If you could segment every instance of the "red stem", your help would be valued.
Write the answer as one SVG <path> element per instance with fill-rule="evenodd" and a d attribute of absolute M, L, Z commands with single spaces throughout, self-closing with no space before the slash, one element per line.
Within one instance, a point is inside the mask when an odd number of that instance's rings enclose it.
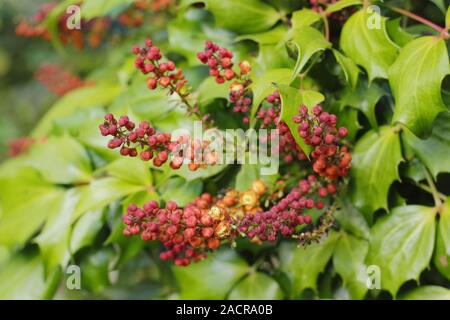
<path fill-rule="evenodd" d="M 438 32 L 445 38 L 449 38 L 450 36 L 447 30 L 444 28 L 428 20 L 409 11 L 399 8 L 387 5 L 385 5 L 386 7 L 395 12 L 399 13 L 424 24 L 430 27 Z"/>

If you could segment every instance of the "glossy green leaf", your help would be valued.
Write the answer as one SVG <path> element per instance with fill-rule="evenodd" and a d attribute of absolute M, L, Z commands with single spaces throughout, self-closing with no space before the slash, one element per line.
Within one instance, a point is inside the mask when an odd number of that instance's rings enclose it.
<path fill-rule="evenodd" d="M 356 5 L 360 5 L 362 4 L 362 0 L 340 0 L 327 6 L 325 12 L 329 14 L 335 12 L 339 11 L 345 8 Z"/>
<path fill-rule="evenodd" d="M 205 104 L 217 98 L 228 99 L 229 92 L 229 88 L 224 85 L 218 85 L 216 82 L 214 77 L 209 77 L 205 79 L 197 90 L 199 102 L 201 104 Z"/>
<path fill-rule="evenodd" d="M 85 212 L 98 210 L 115 201 L 127 195 L 146 190 L 145 186 L 135 184 L 112 177 L 108 177 L 92 181 L 88 186 L 83 188 L 83 192 L 75 213 L 73 220 L 75 220 Z"/>
<path fill-rule="evenodd" d="M 443 242 L 445 246 L 447 255 L 450 256 L 450 197 L 445 201 L 444 206 L 441 211 L 439 223 L 439 230 L 442 237 Z"/>
<path fill-rule="evenodd" d="M 376 78 L 388 78 L 388 70 L 397 57 L 397 47 L 388 37 L 385 24 L 387 19 L 376 13 L 369 13 L 365 10 L 361 10 L 354 14 L 348 19 L 343 28 L 340 40 L 340 45 L 345 54 L 357 64 L 362 66 L 368 72 L 369 82 Z M 375 24 L 379 21 L 379 25 Z"/>
<path fill-rule="evenodd" d="M 355 88 L 357 84 L 360 71 L 358 67 L 352 60 L 341 53 L 337 50 L 333 49 L 332 51 L 337 61 L 341 67 L 344 73 L 345 77 L 345 78 L 352 88 Z"/>
<path fill-rule="evenodd" d="M 316 22 L 321 20 L 321 18 L 320 14 L 310 9 L 305 8 L 300 10 L 292 12 L 291 22 L 293 31 L 294 33 L 296 29 L 299 29 L 306 26 L 310 26 Z"/>
<path fill-rule="evenodd" d="M 97 294 L 110 285 L 109 272 L 109 268 L 112 259 L 114 259 L 115 253 L 110 247 L 106 247 L 99 250 L 90 252 L 84 258 L 81 262 L 80 267 L 81 271 L 81 283 L 83 288 L 91 291 Z"/>
<path fill-rule="evenodd" d="M 58 213 L 64 196 L 64 189 L 55 187 L 47 182 L 45 182 L 33 169 L 22 169 L 15 177 L 0 179 L 0 202 L 3 212 L 0 221 L 0 245 L 11 247 L 16 245 L 21 246 L 41 227 L 48 217 Z"/>
<path fill-rule="evenodd" d="M 435 177 L 442 172 L 450 172 L 450 113 L 447 112 L 440 115 L 433 124 L 433 129 L 432 134 L 428 139 L 424 140 L 420 139 L 407 129 L 404 130 L 402 136 L 403 140 L 413 152 L 416 157 L 426 166 Z"/>
<path fill-rule="evenodd" d="M 173 177 L 168 180 L 161 188 L 161 198 L 166 201 L 175 201 L 179 206 L 183 206 L 188 203 L 192 201 L 197 196 L 201 193 L 203 185 L 201 180 L 186 181 L 182 178 L 178 177 Z"/>
<path fill-rule="evenodd" d="M 103 210 L 97 210 L 95 211 L 91 211 L 84 214 L 76 221 L 71 231 L 69 249 L 72 254 L 76 253 L 80 249 L 91 245 L 97 236 L 98 232 L 100 231 L 104 224 L 104 218 L 105 216 Z"/>
<path fill-rule="evenodd" d="M 444 287 L 428 285 L 414 289 L 409 292 L 403 296 L 403 300 L 450 300 L 450 290 Z"/>
<path fill-rule="evenodd" d="M 391 213 L 378 220 L 371 231 L 371 243 L 366 264 L 380 266 L 382 280 L 381 282 L 382 288 L 388 290 L 394 297 L 402 284 L 408 280 L 418 280 L 420 274 L 429 264 L 433 251 L 435 239 L 435 227 L 436 209 L 417 205 L 410 205 L 394 208 Z"/>
<path fill-rule="evenodd" d="M 334 251 L 333 260 L 333 265 L 335 270 L 342 278 L 345 286 L 348 290 L 353 300 L 354 299 L 363 299 L 367 291 L 367 279 L 366 266 L 364 262 L 368 252 L 369 244 L 368 240 L 361 239 L 346 233 L 342 231 L 338 242 Z"/>
<path fill-rule="evenodd" d="M 391 128 L 387 127 L 380 127 L 379 132 L 371 131 L 367 133 L 358 141 L 352 154 L 353 159 L 352 163 L 353 167 L 351 172 L 353 179 L 352 202 L 365 214 L 370 222 L 372 213 L 379 208 L 388 209 L 387 204 L 388 193 L 390 186 L 394 181 L 399 179 L 397 165 L 403 160 L 401 150 L 400 138 L 398 132 Z"/>
<path fill-rule="evenodd" d="M 149 163 L 144 162 L 139 159 L 129 158 L 122 157 L 112 162 L 102 169 L 106 171 L 109 175 L 122 180 L 138 185 L 151 186 L 153 182 L 152 177 L 150 171 L 150 167 Z"/>
<path fill-rule="evenodd" d="M 208 10 L 212 12 L 215 18 L 216 25 L 241 34 L 258 32 L 266 30 L 273 26 L 280 18 L 280 16 L 274 8 L 267 4 L 259 0 L 249 0 L 245 1 L 235 0 L 224 0 L 220 1 L 212 0 L 205 0 Z M 247 19 L 251 16 L 251 24 Z"/>
<path fill-rule="evenodd" d="M 205 260 L 198 263 L 192 264 L 187 267 L 173 267 L 172 269 L 180 289 L 180 299 L 224 299 L 228 292 L 236 283 L 240 279 L 249 271 L 249 267 L 246 262 L 235 253 L 235 251 L 229 249 L 212 254 Z"/>
<path fill-rule="evenodd" d="M 447 252 L 446 246 L 444 242 L 444 237 L 443 232 L 448 232 L 448 230 L 442 230 L 445 229 L 441 227 L 441 223 L 440 221 L 437 230 L 436 244 L 435 247 L 433 259 L 433 263 L 434 265 L 441 275 L 450 280 L 450 256 Z"/>
<path fill-rule="evenodd" d="M 135 1 L 133 0 L 84 0 L 82 4 L 81 10 L 83 18 L 88 19 L 105 16 L 115 12 L 119 12 Z"/>
<path fill-rule="evenodd" d="M 360 211 L 351 204 L 347 197 L 338 199 L 339 206 L 337 211 L 334 214 L 340 226 L 346 231 L 357 237 L 365 239 L 370 239 L 370 230 L 366 220 Z"/>
<path fill-rule="evenodd" d="M 368 85 L 366 82 L 360 81 L 359 84 L 355 90 L 352 90 L 348 88 L 344 88 L 341 93 L 339 97 L 339 102 L 341 106 L 341 110 L 347 106 L 354 108 L 362 112 L 367 118 L 372 128 L 377 129 L 378 125 L 375 113 L 375 108 L 380 99 L 386 94 L 382 88 L 375 83 Z"/>
<path fill-rule="evenodd" d="M 442 112 L 449 110 L 442 101 L 441 92 L 441 83 L 445 76 L 450 73 L 449 59 L 446 46 L 444 41 L 432 36 L 421 37 L 411 42 L 402 49 L 398 58 L 389 71 L 389 81 L 395 97 L 395 110 L 393 120 L 394 123 L 399 122 L 404 124 L 420 138 L 431 132 L 433 122 L 437 115 Z"/>
<path fill-rule="evenodd" d="M 255 119 L 256 115 L 260 105 L 266 97 L 272 93 L 276 90 L 274 84 L 283 84 L 288 85 L 290 81 L 291 69 L 273 69 L 275 70 L 270 70 L 263 75 L 255 79 L 251 87 L 253 92 L 253 105 L 251 111 L 251 123 L 253 126 Z"/>
<path fill-rule="evenodd" d="M 288 31 L 287 27 L 283 25 L 279 25 L 267 31 L 256 33 L 242 35 L 235 38 L 235 41 L 250 40 L 257 42 L 260 45 L 277 44 L 285 38 Z"/>
<path fill-rule="evenodd" d="M 44 276 L 44 267 L 41 258 L 36 254 L 20 254 L 13 257 L 6 265 L 0 269 L 0 299 L 23 300 L 50 299 L 54 295 L 60 275 L 59 269 L 46 278 Z"/>
<path fill-rule="evenodd" d="M 450 30 L 450 5 L 447 9 L 445 21 L 447 31 L 449 28 Z"/>
<path fill-rule="evenodd" d="M 67 191 L 58 210 L 52 213 L 49 217 L 44 227 L 38 236 L 33 240 L 38 244 L 41 255 L 44 260 L 46 274 L 60 264 L 63 269 L 69 261 L 70 255 L 69 245 L 72 221 L 76 206 L 81 196 L 81 190 L 74 188 Z"/>
<path fill-rule="evenodd" d="M 331 43 L 325 39 L 321 32 L 316 29 L 309 26 L 305 26 L 294 30 L 293 29 L 292 38 L 289 43 L 293 45 L 297 50 L 297 55 L 298 53 L 296 64 L 290 79 L 291 83 L 297 78 L 313 55 L 317 53 L 325 50 L 331 47 Z"/>
<path fill-rule="evenodd" d="M 259 272 L 252 272 L 235 286 L 229 295 L 227 299 L 236 300 L 277 300 L 282 298 L 283 294 L 278 283 L 271 277 L 263 273 Z"/>
<path fill-rule="evenodd" d="M 50 137 L 43 143 L 39 143 L 34 146 L 31 151 L 28 158 L 30 165 L 36 169 L 49 181 L 59 184 L 72 184 L 89 182 L 91 178 L 92 169 L 89 157 L 82 145 L 74 139 L 67 135 L 60 137 Z"/>
<path fill-rule="evenodd" d="M 298 297 L 298 296 L 304 289 L 308 288 L 316 290 L 316 284 L 319 274 L 324 271 L 325 268 L 333 253 L 335 247 L 339 238 L 339 234 L 332 232 L 324 239 L 322 239 L 320 243 L 315 243 L 305 247 L 297 247 L 292 243 L 282 243 L 279 250 L 280 260 L 280 269 L 287 274 L 292 283 L 293 293 L 292 298 Z"/>
<path fill-rule="evenodd" d="M 280 121 L 284 121 L 288 126 L 297 143 L 305 153 L 307 156 L 312 149 L 310 146 L 305 144 L 304 140 L 300 136 L 297 129 L 298 125 L 293 121 L 293 117 L 299 113 L 299 108 L 303 105 L 307 106 L 309 109 L 322 102 L 325 98 L 320 92 L 309 90 L 301 90 L 285 85 L 278 85 L 281 98 L 282 107 L 281 110 Z"/>
<path fill-rule="evenodd" d="M 388 20 L 386 23 L 387 31 L 390 38 L 398 45 L 402 47 L 404 46 L 415 39 L 417 37 L 414 35 L 409 33 L 402 28 L 400 24 L 401 24 L 402 19 L 400 18 L 396 18 L 398 19 Z"/>
<path fill-rule="evenodd" d="M 46 135 L 51 131 L 53 122 L 56 119 L 60 117 L 69 115 L 82 108 L 90 108 L 107 105 L 120 93 L 120 89 L 118 86 L 109 84 L 99 84 L 95 86 L 83 87 L 70 92 L 56 102 L 44 116 L 37 125 L 31 134 L 35 137 L 39 138 Z"/>

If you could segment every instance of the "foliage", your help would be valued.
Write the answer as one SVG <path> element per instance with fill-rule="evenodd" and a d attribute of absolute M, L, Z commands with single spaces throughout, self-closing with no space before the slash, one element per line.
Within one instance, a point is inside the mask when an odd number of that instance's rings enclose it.
<path fill-rule="evenodd" d="M 4 92 L 14 87 L 15 95 L 25 80 L 47 95 L 31 77 L 41 64 L 52 62 L 73 72 L 77 85 L 36 100 L 27 95 L 30 110 L 36 102 L 48 107 L 45 113 L 39 111 L 31 121 L 16 123 L 20 129 L 10 127 L 14 121 L 0 121 L 0 138 L 28 136 L 14 142 L 11 156 L 0 163 L 0 298 L 49 299 L 53 298 L 236 299 L 450 299 L 450 183 L 449 42 L 450 10 L 436 0 L 417 5 L 409 1 L 413 14 L 395 1 L 324 1 L 312 6 L 309 1 L 241 0 L 188 0 L 163 2 L 154 0 L 82 0 L 82 15 L 92 21 L 109 21 L 110 32 L 103 33 L 93 27 L 83 35 L 83 48 L 76 46 L 75 35 L 58 27 L 65 2 L 47 9 L 42 21 L 27 20 L 27 26 L 40 34 L 19 44 L 21 60 L 30 41 L 33 54 L 32 70 L 19 70 L 16 65 L 2 71 L 2 55 L 9 47 L 0 47 L 0 76 L 11 80 L 0 88 L 0 97 L 13 102 Z M 315 196 L 306 220 L 287 234 L 302 239 L 303 246 L 296 240 L 279 237 L 266 242 L 245 230 L 219 245 L 212 243 L 206 259 L 183 267 L 158 259 L 166 250 L 161 243 L 123 236 L 123 217 L 130 216 L 130 203 L 142 209 L 151 199 L 163 206 L 188 206 L 210 193 L 217 201 L 226 201 L 227 192 L 244 195 L 255 181 L 263 181 L 268 192 L 259 199 L 266 210 L 275 201 L 266 194 L 287 196 L 312 174 L 320 175 L 323 198 Z M 192 170 L 185 166 L 126 158 L 107 148 L 109 132 L 99 133 L 98 124 L 113 126 L 113 118 L 104 119 L 104 114 L 127 115 L 137 123 L 147 121 L 159 132 L 169 132 L 182 127 L 193 133 L 193 119 L 207 120 L 220 129 L 259 127 L 270 110 L 280 113 L 269 123 L 287 134 L 283 137 L 294 147 L 286 149 L 277 175 L 261 176 L 259 167 L 248 165 L 218 165 Z M 324 129 L 332 135 L 329 142 L 339 150 L 337 158 L 322 160 L 334 163 L 346 154 L 353 156 L 349 173 L 331 174 L 319 166 L 315 146 L 302 126 L 306 122 L 321 126 L 320 113 L 313 115 L 318 103 L 327 115 L 336 115 L 338 123 Z M 132 46 L 150 38 L 172 62 L 168 73 L 146 82 L 144 63 L 136 66 Z M 233 53 L 233 59 L 216 74 L 210 62 L 197 56 L 208 39 Z M 73 264 L 81 267 L 81 290 L 69 290 L 67 284 L 72 274 L 66 270 Z M 382 288 L 367 287 L 370 266 L 379 268 Z M 1 107 L 5 117 L 12 120 L 15 111 Z M 322 212 L 321 200 L 331 211 L 333 218 Z M 5 16 L 3 28 L 12 28 L 12 20 Z M 114 138 L 124 138 L 126 133 L 113 131 Z M 369 8 L 369 4 L 379 5 L 380 13 Z M 160 73 L 159 59 L 151 59 Z M 184 72 L 176 78 L 175 65 Z M 330 224 L 315 233 L 323 221 Z M 160 144 L 151 151 L 163 153 Z M 300 106 L 308 107 L 303 115 Z"/>

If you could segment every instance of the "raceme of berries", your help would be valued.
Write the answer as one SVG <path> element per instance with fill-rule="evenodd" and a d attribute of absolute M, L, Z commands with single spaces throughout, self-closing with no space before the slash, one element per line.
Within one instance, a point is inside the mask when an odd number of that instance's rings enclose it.
<path fill-rule="evenodd" d="M 299 147 L 290 131 L 288 126 L 283 122 L 279 120 L 281 109 L 281 99 L 278 91 L 275 91 L 265 99 L 270 106 L 267 108 L 261 108 L 258 112 L 256 117 L 260 122 L 259 127 L 271 129 L 274 128 L 278 129 L 279 137 L 279 145 L 278 150 L 272 150 L 283 156 L 283 161 L 286 163 L 291 163 L 294 159 L 303 160 L 307 159 L 306 155 Z"/>
<path fill-rule="evenodd" d="M 100 132 L 103 136 L 112 136 L 108 143 L 108 148 L 113 149 L 120 149 L 120 154 L 123 156 L 135 157 L 139 156 L 141 160 L 146 161 L 152 160 L 154 166 L 159 167 L 169 160 L 171 169 L 179 169 L 183 164 L 185 159 L 189 160 L 188 166 L 189 170 L 194 171 L 200 168 L 204 168 L 216 164 L 217 160 L 214 150 L 209 150 L 208 147 L 209 142 L 194 140 L 185 134 L 178 137 L 172 142 L 172 135 L 165 133 L 159 133 L 147 121 L 142 121 L 138 126 L 126 116 L 121 116 L 118 120 L 111 114 L 107 114 L 103 123 L 99 126 Z"/>
<path fill-rule="evenodd" d="M 77 76 L 61 68 L 61 66 L 54 64 L 45 63 L 41 65 L 37 71 L 35 72 L 34 76 L 47 90 L 58 96 L 62 96 L 70 91 L 83 86 L 91 85 L 91 83 L 86 82 Z"/>
<path fill-rule="evenodd" d="M 239 65 L 239 73 L 235 73 L 233 70 L 233 53 L 227 49 L 220 47 L 216 44 L 210 41 L 206 41 L 204 51 L 197 54 L 198 59 L 204 64 L 207 64 L 209 68 L 209 74 L 214 77 L 218 84 L 222 84 L 226 81 L 234 80 L 229 89 L 229 100 L 232 104 L 233 112 L 244 114 L 243 122 L 248 124 L 249 120 L 248 114 L 250 110 L 252 102 L 252 94 L 249 88 L 251 81 L 248 76 L 251 70 L 251 64 L 247 61 L 242 61 Z"/>
<path fill-rule="evenodd" d="M 298 187 L 293 188 L 289 193 L 269 210 L 264 210 L 259 204 L 267 193 L 266 185 L 260 180 L 255 180 L 247 191 L 239 192 L 233 189 L 229 190 L 222 196 L 216 199 L 211 194 L 205 193 L 198 197 L 181 209 L 175 202 L 169 201 L 164 208 L 153 200 L 146 203 L 141 209 L 134 204 L 130 204 L 124 217 L 123 221 L 126 226 L 123 232 L 125 236 L 139 235 L 143 241 L 160 241 L 165 249 L 160 253 L 161 260 L 173 260 L 176 265 L 183 266 L 206 258 L 209 251 L 218 249 L 224 241 L 232 243 L 237 236 L 246 237 L 257 243 L 264 241 L 274 242 L 280 236 L 288 238 L 296 238 L 305 244 L 317 241 L 332 227 L 333 220 L 329 210 L 321 217 L 319 225 L 311 230 L 302 232 L 302 226 L 312 225 L 312 217 L 303 213 L 305 210 L 316 208 L 320 210 L 325 207 L 324 201 L 313 198 L 325 198 L 336 191 L 335 185 L 331 183 L 325 186 L 319 182 L 315 176 L 311 175 L 306 179 L 300 181 Z"/>
<path fill-rule="evenodd" d="M 348 148 L 340 143 L 341 138 L 347 137 L 348 130 L 344 127 L 337 129 L 336 124 L 337 120 L 336 116 L 324 111 L 321 106 L 317 105 L 312 108 L 312 112 L 309 112 L 307 107 L 303 105 L 299 110 L 299 114 L 294 117 L 293 121 L 299 124 L 298 131 L 300 135 L 308 145 L 313 146 L 314 150 L 311 154 L 313 170 L 321 176 L 331 179 L 346 176 L 350 168 L 352 158 Z"/>
<path fill-rule="evenodd" d="M 132 53 L 136 55 L 135 64 L 136 68 L 140 70 L 142 74 L 147 75 L 147 86 L 150 90 L 154 90 L 159 86 L 169 89 L 169 94 L 177 93 L 183 102 L 189 116 L 194 114 L 202 120 L 207 126 L 211 126 L 212 124 L 208 114 L 205 114 L 200 111 L 197 105 L 193 105 L 187 100 L 190 95 L 186 80 L 181 69 L 177 69 L 175 63 L 172 61 L 162 61 L 163 57 L 159 48 L 153 44 L 152 39 L 146 39 L 144 47 L 134 46 L 132 49 Z"/>

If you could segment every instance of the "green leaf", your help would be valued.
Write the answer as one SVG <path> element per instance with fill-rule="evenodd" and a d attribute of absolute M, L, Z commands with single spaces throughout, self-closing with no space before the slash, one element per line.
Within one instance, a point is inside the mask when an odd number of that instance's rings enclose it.
<path fill-rule="evenodd" d="M 218 26 L 241 34 L 258 32 L 266 30 L 273 26 L 280 18 L 279 14 L 273 7 L 258 0 L 248 0 L 244 1 L 236 0 L 223 0 L 219 1 L 213 0 L 205 0 L 208 10 L 212 12 L 215 18 L 216 24 Z M 249 23 L 249 17 L 251 17 L 251 23 Z"/>
<path fill-rule="evenodd" d="M 59 208 L 49 216 L 42 231 L 33 241 L 38 244 L 44 262 L 46 274 L 57 266 L 59 265 L 64 269 L 69 261 L 70 255 L 69 244 L 72 221 L 76 206 L 80 198 L 81 194 L 80 189 L 72 188 L 66 192 Z"/>
<path fill-rule="evenodd" d="M 444 236 L 443 232 L 448 232 L 448 230 L 442 230 L 446 227 L 441 227 L 441 223 L 440 221 L 437 230 L 437 234 L 436 241 L 435 250 L 433 258 L 433 263 L 441 275 L 445 277 L 450 281 L 450 256 L 447 252 L 446 244 L 444 242 Z"/>
<path fill-rule="evenodd" d="M 151 186 L 153 182 L 149 163 L 144 162 L 139 159 L 127 158 L 122 157 L 112 162 L 105 167 L 100 170 L 107 172 L 110 176 L 138 185 Z"/>
<path fill-rule="evenodd" d="M 300 106 L 305 105 L 310 109 L 317 104 L 321 103 L 325 98 L 322 94 L 316 91 L 308 90 L 301 90 L 285 85 L 278 85 L 282 105 L 281 110 L 280 121 L 284 121 L 288 126 L 297 143 L 305 153 L 307 156 L 312 149 L 311 146 L 305 144 L 304 140 L 300 136 L 297 129 L 298 125 L 293 121 L 293 117 L 299 113 Z"/>
<path fill-rule="evenodd" d="M 363 1 L 359 0 L 340 0 L 327 6 L 326 10 L 324 11 L 328 14 L 339 11 L 345 8 L 356 5 L 361 5 Z"/>
<path fill-rule="evenodd" d="M 34 145 L 29 155 L 28 160 L 31 166 L 38 170 L 47 180 L 59 184 L 72 184 L 89 182 L 91 178 L 92 169 L 89 157 L 82 145 L 74 139 L 67 135 L 60 137 L 50 137 L 43 143 L 39 143 Z"/>
<path fill-rule="evenodd" d="M 450 257 L 450 197 L 445 200 L 444 206 L 441 212 L 439 223 L 439 231 L 442 237 L 443 242 L 446 250 L 446 254 Z"/>
<path fill-rule="evenodd" d="M 444 0 L 431 0 L 431 2 L 435 4 L 442 12 L 445 16 L 446 12 L 446 4 L 445 6 Z"/>
<path fill-rule="evenodd" d="M 332 51 L 337 61 L 341 67 L 344 73 L 345 77 L 345 78 L 350 85 L 351 88 L 355 88 L 357 84 L 360 71 L 360 70 L 354 62 L 349 58 L 339 52 L 338 50 L 332 49 Z"/>
<path fill-rule="evenodd" d="M 99 84 L 95 86 L 83 87 L 70 92 L 56 102 L 40 121 L 32 132 L 32 136 L 39 138 L 40 137 L 48 135 L 52 128 L 53 123 L 55 119 L 73 114 L 76 110 L 107 105 L 120 93 L 120 87 L 116 85 L 106 84 Z"/>
<path fill-rule="evenodd" d="M 233 251 L 229 250 L 223 250 L 211 255 L 207 259 L 197 263 L 189 265 L 188 267 L 172 267 L 173 272 L 180 289 L 180 299 L 224 299 L 229 291 L 237 281 L 245 275 L 249 270 L 249 265 Z"/>
<path fill-rule="evenodd" d="M 353 178 L 352 202 L 365 214 L 366 218 L 370 221 L 373 212 L 379 208 L 388 209 L 387 203 L 388 193 L 390 186 L 394 181 L 399 179 L 397 167 L 399 163 L 403 160 L 401 150 L 400 138 L 398 133 L 393 128 L 385 127 L 380 127 L 379 132 L 369 131 L 358 141 L 352 154 L 353 158 L 352 162 L 353 166 L 351 173 Z"/>
<path fill-rule="evenodd" d="M 373 129 L 378 129 L 378 124 L 376 118 L 375 112 L 375 108 L 379 100 L 386 94 L 382 88 L 375 83 L 371 83 L 369 86 L 366 82 L 360 81 L 359 84 L 355 90 L 352 90 L 348 88 L 344 88 L 339 97 L 339 102 L 342 109 L 347 106 L 354 108 L 360 111 L 365 115 Z"/>
<path fill-rule="evenodd" d="M 404 294 L 403 300 L 450 300 L 450 290 L 444 287 L 428 285 L 414 289 L 409 292 L 405 295 Z"/>
<path fill-rule="evenodd" d="M 292 13 L 291 21 L 293 33 L 297 29 L 299 29 L 306 26 L 310 26 L 321 19 L 321 18 L 320 14 L 310 9 L 305 8 Z"/>
<path fill-rule="evenodd" d="M 178 177 L 173 177 L 168 180 L 161 188 L 161 198 L 166 201 L 175 201 L 179 206 L 183 206 L 193 200 L 197 196 L 201 193 L 203 185 L 202 181 L 200 179 L 191 181 L 187 181 L 182 178 Z"/>
<path fill-rule="evenodd" d="M 270 30 L 258 33 L 247 34 L 236 37 L 234 41 L 251 40 L 256 42 L 260 45 L 277 44 L 285 38 L 288 31 L 285 25 L 279 25 Z"/>
<path fill-rule="evenodd" d="M 282 298 L 283 294 L 278 283 L 271 277 L 263 273 L 259 272 L 252 272 L 235 286 L 231 292 L 228 297 L 228 299 L 233 300 L 278 300 Z"/>
<path fill-rule="evenodd" d="M 367 240 L 370 239 L 370 230 L 366 220 L 362 214 L 358 209 L 354 207 L 347 197 L 340 197 L 338 200 L 339 206 L 338 210 L 334 214 L 341 227 L 346 231 L 357 237 L 362 238 Z"/>
<path fill-rule="evenodd" d="M 8 299 L 15 300 L 51 299 L 56 291 L 59 278 L 61 273 L 57 270 L 46 278 L 44 276 L 44 269 L 42 261 L 39 255 L 35 254 L 23 254 L 23 253 L 12 257 L 12 259 L 4 266 L 0 270 L 0 299 L 4 300 Z"/>
<path fill-rule="evenodd" d="M 111 261 L 115 256 L 115 252 L 111 248 L 107 247 L 96 251 L 89 252 L 89 254 L 85 256 L 80 265 L 81 273 L 81 281 L 83 289 L 87 289 L 97 294 L 110 285 L 110 282 L 108 274 Z"/>
<path fill-rule="evenodd" d="M 89 246 L 94 241 L 104 224 L 105 215 L 103 210 L 97 210 L 95 211 L 91 211 L 84 214 L 76 221 L 71 232 L 70 237 L 70 243 L 69 248 L 72 255 L 82 248 Z"/>
<path fill-rule="evenodd" d="M 317 53 L 325 50 L 331 47 L 331 43 L 325 39 L 321 32 L 314 28 L 309 26 L 305 26 L 294 30 L 293 29 L 292 38 L 288 44 L 293 44 L 297 50 L 298 54 L 296 64 L 290 79 L 291 83 L 296 79 L 312 56 Z"/>
<path fill-rule="evenodd" d="M 334 251 L 333 260 L 333 266 L 337 273 L 342 277 L 344 284 L 347 288 L 350 294 L 352 299 L 363 299 L 368 289 L 366 281 L 367 281 L 366 265 L 364 263 L 368 251 L 369 245 L 368 241 L 355 237 L 344 232 L 342 232 L 339 240 Z"/>
<path fill-rule="evenodd" d="M 309 288 L 316 290 L 316 284 L 318 276 L 325 268 L 332 255 L 333 252 L 339 238 L 339 234 L 335 232 L 331 232 L 328 236 L 319 243 L 315 243 L 305 247 L 297 247 L 297 249 L 293 243 L 282 243 L 279 250 L 280 260 L 280 267 L 283 272 L 285 272 L 292 282 L 293 292 L 292 298 L 296 298 L 304 289 Z"/>
<path fill-rule="evenodd" d="M 134 184 L 123 180 L 112 177 L 104 178 L 92 181 L 89 185 L 83 188 L 83 192 L 75 213 L 73 220 L 75 220 L 84 213 L 101 209 L 107 205 L 127 195 L 146 190 L 146 186 Z"/>
<path fill-rule="evenodd" d="M 393 123 L 400 122 L 404 124 L 419 137 L 424 137 L 431 131 L 432 123 L 438 114 L 448 109 L 442 101 L 441 92 L 441 83 L 445 76 L 450 73 L 449 59 L 446 46 L 444 41 L 432 36 L 421 37 L 411 42 L 402 49 L 398 58 L 389 71 L 389 80 L 395 99 L 396 105 L 393 119 Z"/>
<path fill-rule="evenodd" d="M 260 175 L 259 171 L 260 169 L 258 165 L 254 164 L 242 164 L 239 172 L 236 176 L 236 178 L 235 189 L 241 192 L 243 192 L 247 190 L 251 187 L 253 181 L 258 180 Z"/>
<path fill-rule="evenodd" d="M 447 9 L 445 21 L 447 31 L 450 27 L 450 5 Z"/>
<path fill-rule="evenodd" d="M 290 82 L 291 69 L 274 69 L 270 70 L 261 76 L 256 78 L 253 83 L 251 87 L 253 94 L 253 105 L 251 111 L 251 122 L 252 126 L 254 125 L 255 117 L 260 105 L 266 97 L 275 91 L 274 83 L 288 85 Z"/>
<path fill-rule="evenodd" d="M 61 202 L 64 196 L 64 189 L 55 187 L 42 179 L 33 169 L 25 168 L 12 177 L 0 179 L 0 201 L 3 213 L 0 219 L 0 244 L 9 247 L 16 245 L 22 246 L 42 225 L 46 221 L 47 217 L 51 216 L 59 212 Z"/>
<path fill-rule="evenodd" d="M 88 19 L 92 19 L 92 18 L 105 16 L 115 12 L 121 12 L 125 8 L 134 2 L 134 0 L 84 0 L 82 4 L 81 10 L 83 18 Z"/>
<path fill-rule="evenodd" d="M 386 23 L 387 31 L 389 35 L 390 38 L 398 45 L 402 47 L 412 41 L 416 38 L 416 36 L 405 31 L 400 25 L 402 20 L 401 18 L 396 18 L 398 19 L 388 20 Z"/>
<path fill-rule="evenodd" d="M 382 279 L 381 284 L 383 289 L 387 290 L 395 297 L 398 290 L 403 283 L 413 279 L 418 280 L 420 274 L 429 264 L 433 251 L 435 239 L 435 225 L 436 209 L 428 207 L 416 205 L 411 205 L 394 208 L 390 214 L 380 218 L 371 230 L 372 237 L 367 262 L 368 265 L 376 265 L 380 267 Z"/>
<path fill-rule="evenodd" d="M 197 91 L 199 104 L 203 105 L 217 98 L 227 99 L 229 94 L 229 88 L 225 85 L 218 85 L 213 77 L 209 77 L 204 80 L 200 86 Z"/>
<path fill-rule="evenodd" d="M 385 24 L 387 19 L 382 17 L 376 12 L 370 14 L 365 10 L 361 10 L 354 14 L 348 19 L 343 28 L 340 40 L 340 45 L 345 54 L 357 64 L 362 66 L 368 72 L 369 82 L 376 78 L 388 78 L 388 70 L 397 57 L 397 47 L 388 37 Z M 376 25 L 372 27 L 372 22 L 379 20 L 379 29 Z"/>
<path fill-rule="evenodd" d="M 409 130 L 405 128 L 402 135 L 403 140 L 412 151 L 417 158 L 426 166 L 435 177 L 442 172 L 450 172 L 450 113 L 448 112 L 440 115 L 433 124 L 433 128 L 432 135 L 426 140 L 419 139 Z"/>

